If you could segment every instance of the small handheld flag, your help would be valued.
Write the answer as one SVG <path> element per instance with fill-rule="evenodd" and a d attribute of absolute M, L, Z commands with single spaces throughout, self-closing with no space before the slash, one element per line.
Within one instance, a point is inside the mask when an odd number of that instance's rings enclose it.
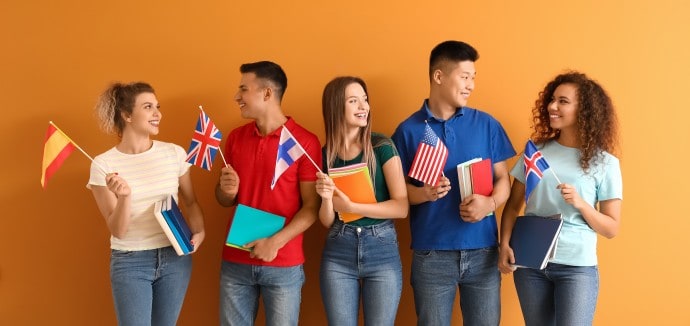
<path fill-rule="evenodd" d="M 429 185 L 436 185 L 439 176 L 442 172 L 448 157 L 448 149 L 430 127 L 426 123 L 423 137 L 419 144 L 412 163 L 408 176 Z"/>
<path fill-rule="evenodd" d="M 523 154 L 525 173 L 525 202 L 527 202 L 531 193 L 536 187 L 541 180 L 545 171 L 550 168 L 550 167 L 546 160 L 536 146 L 530 139 L 525 145 L 525 149 Z M 561 184 L 553 169 L 551 171 L 556 179 Z"/>
<path fill-rule="evenodd" d="M 219 151 L 220 142 L 222 138 L 222 134 L 211 120 L 209 116 L 201 108 L 200 112 L 190 146 L 187 152 L 186 162 L 193 164 L 209 171 L 211 170 L 213 160 Z"/>
<path fill-rule="evenodd" d="M 271 183 L 271 189 L 273 190 L 280 176 L 303 155 L 306 156 L 319 172 L 322 172 L 318 165 L 313 160 L 285 126 L 282 126 L 281 135 L 277 152 L 276 163 L 274 177 Z"/>
<path fill-rule="evenodd" d="M 51 122 L 46 133 L 44 144 L 43 158 L 42 167 L 41 184 L 44 189 L 46 189 L 48 181 L 56 171 L 57 171 L 67 158 L 76 148 L 69 137 L 68 137 L 58 129 Z"/>
<path fill-rule="evenodd" d="M 44 147 L 42 167 L 41 184 L 44 190 L 46 189 L 48 181 L 52 176 L 60 167 L 70 154 L 76 149 L 77 149 L 93 162 L 93 158 L 89 155 L 51 121 L 50 120 L 44 143 Z M 94 163 L 100 169 L 105 173 L 107 173 L 105 169 L 98 164 Z"/>

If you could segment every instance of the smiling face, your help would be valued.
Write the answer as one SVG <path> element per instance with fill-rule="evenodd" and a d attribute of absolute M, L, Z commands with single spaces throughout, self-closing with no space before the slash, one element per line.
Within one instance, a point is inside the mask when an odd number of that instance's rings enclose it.
<path fill-rule="evenodd" d="M 136 95 L 135 103 L 131 114 L 123 113 L 123 117 L 127 123 L 124 128 L 129 128 L 137 134 L 141 134 L 147 136 L 159 134 L 159 125 L 163 114 L 160 111 L 160 106 L 156 98 L 155 94 L 147 92 Z"/>
<path fill-rule="evenodd" d="M 241 76 L 240 84 L 234 98 L 240 108 L 242 117 L 249 119 L 257 119 L 262 113 L 263 105 L 266 100 L 266 87 L 262 81 L 256 77 L 255 73 L 243 73 Z"/>
<path fill-rule="evenodd" d="M 355 127 L 359 128 L 367 126 L 369 119 L 369 113 L 370 109 L 368 101 L 368 96 L 363 87 L 358 83 L 351 83 L 346 87 L 345 92 L 344 120 L 346 127 Z"/>
<path fill-rule="evenodd" d="M 437 70 L 434 76 L 434 80 L 439 87 L 439 93 L 441 101 L 446 105 L 456 108 L 466 106 L 470 95 L 474 88 L 474 83 L 476 72 L 474 62 L 470 61 L 462 61 L 457 63 L 448 62 L 444 64 L 445 68 Z"/>
<path fill-rule="evenodd" d="M 578 88 L 573 84 L 566 83 L 558 86 L 555 90 L 548 106 L 549 120 L 551 128 L 560 130 L 569 129 L 577 129 L 577 117 L 579 105 L 578 100 Z"/>

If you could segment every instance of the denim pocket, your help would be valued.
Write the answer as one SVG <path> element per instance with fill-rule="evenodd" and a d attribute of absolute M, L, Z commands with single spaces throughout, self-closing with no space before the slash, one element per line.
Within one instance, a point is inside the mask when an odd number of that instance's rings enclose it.
<path fill-rule="evenodd" d="M 416 256 L 423 258 L 432 256 L 433 254 L 434 256 L 434 250 L 414 250 L 413 254 Z"/>
<path fill-rule="evenodd" d="M 398 244 L 397 238 L 397 234 L 394 228 L 390 227 L 391 228 L 386 228 L 381 230 L 377 233 L 376 234 L 376 239 L 380 242 L 384 244 Z"/>
<path fill-rule="evenodd" d="M 341 227 L 336 227 L 332 226 L 329 230 L 327 236 L 328 239 L 336 239 L 340 237 L 341 235 Z"/>

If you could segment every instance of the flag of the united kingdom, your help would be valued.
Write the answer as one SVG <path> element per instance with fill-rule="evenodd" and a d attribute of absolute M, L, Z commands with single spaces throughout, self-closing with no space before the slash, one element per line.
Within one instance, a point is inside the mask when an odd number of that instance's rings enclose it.
<path fill-rule="evenodd" d="M 211 170 L 212 163 L 219 149 L 220 143 L 222 138 L 222 134 L 216 127 L 209 117 L 208 117 L 203 110 L 200 113 L 192 139 L 190 146 L 187 152 L 188 155 L 186 160 L 187 162 L 207 170 Z"/>
<path fill-rule="evenodd" d="M 529 198 L 530 194 L 541 180 L 544 172 L 550 167 L 546 160 L 536 146 L 530 139 L 525 146 L 524 154 L 523 154 L 525 174 L 525 203 Z"/>

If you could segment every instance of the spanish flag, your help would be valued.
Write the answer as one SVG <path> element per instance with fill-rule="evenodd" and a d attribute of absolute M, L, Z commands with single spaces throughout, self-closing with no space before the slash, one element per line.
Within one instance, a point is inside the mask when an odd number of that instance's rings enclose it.
<path fill-rule="evenodd" d="M 43 156 L 41 182 L 42 187 L 46 189 L 48 181 L 72 152 L 77 148 L 69 137 L 60 130 L 51 122 L 50 122 L 45 139 Z"/>

